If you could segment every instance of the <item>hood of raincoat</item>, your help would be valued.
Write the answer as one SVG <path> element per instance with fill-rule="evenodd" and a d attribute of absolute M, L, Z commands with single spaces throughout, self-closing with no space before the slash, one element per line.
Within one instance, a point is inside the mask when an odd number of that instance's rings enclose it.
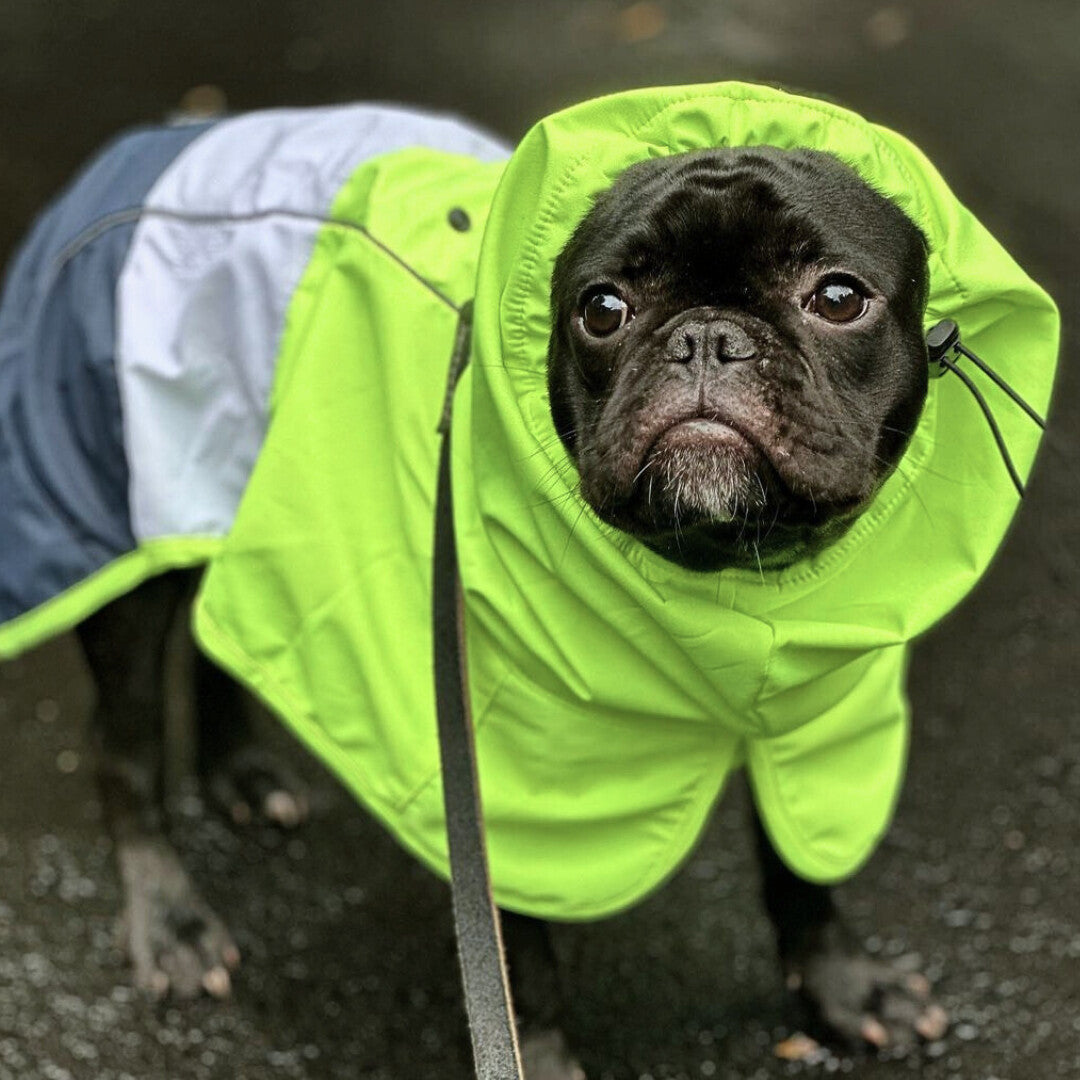
<path fill-rule="evenodd" d="M 850 873 L 870 852 L 887 824 L 902 772 L 906 737 L 905 644 L 955 606 L 985 571 L 1017 508 L 1018 500 L 979 407 L 955 379 L 934 380 L 915 437 L 898 469 L 851 531 L 829 550 L 784 569 L 703 574 L 681 569 L 597 520 L 578 494 L 576 472 L 554 430 L 548 404 L 545 361 L 550 324 L 549 286 L 556 257 L 595 196 L 635 161 L 707 147 L 763 144 L 828 151 L 851 165 L 870 185 L 896 202 L 924 232 L 930 248 L 930 290 L 926 327 L 947 316 L 960 324 L 965 341 L 1040 409 L 1048 403 L 1057 352 L 1058 318 L 1054 305 L 957 199 L 922 153 L 902 137 L 831 104 L 741 83 L 628 92 L 570 108 L 537 124 L 516 150 L 494 195 L 478 273 L 472 366 L 458 393 L 454 427 L 458 532 L 472 637 L 487 651 L 533 671 L 531 691 L 490 690 L 509 712 L 542 720 L 568 692 L 584 707 L 577 723 L 594 725 L 589 746 L 580 748 L 578 730 L 562 733 L 560 767 L 596 768 L 599 748 L 641 739 L 623 765 L 643 777 L 631 809 L 638 814 L 661 814 L 643 757 L 661 772 L 670 756 L 708 752 L 687 730 L 712 718 L 740 739 L 739 749 L 713 744 L 716 761 L 746 758 L 760 809 L 773 840 L 795 870 L 823 881 Z M 1002 397 L 994 408 L 1022 475 L 1032 466 L 1040 432 Z M 612 805 L 602 796 L 585 817 L 608 821 Z M 523 750 L 522 740 L 502 748 L 506 769 Z M 663 718 L 651 738 L 640 738 L 649 716 Z M 494 806 L 512 815 L 495 790 Z M 591 795 L 575 789 L 578 806 Z"/>
<path fill-rule="evenodd" d="M 495 195 L 484 239 L 477 286 L 470 410 L 466 424 L 473 447 L 475 505 L 484 521 L 502 520 L 505 506 L 533 502 L 538 492 L 550 497 L 526 517 L 539 536 L 551 527 L 559 537 L 580 516 L 573 542 L 597 552 L 597 564 L 616 577 L 628 570 L 685 596 L 716 597 L 716 578 L 680 569 L 582 511 L 575 471 L 555 433 L 548 406 L 545 359 L 550 325 L 549 287 L 555 258 L 598 193 L 636 161 L 709 147 L 767 145 L 828 151 L 852 166 L 871 186 L 898 204 L 926 235 L 930 251 L 930 290 L 926 326 L 946 317 L 958 322 L 968 347 L 989 359 L 1012 385 L 1043 409 L 1048 402 L 1057 354 L 1059 320 L 1054 304 L 955 197 L 926 157 L 905 138 L 837 106 L 763 87 L 732 83 L 620 93 L 571 108 L 537 124 L 515 151 Z M 900 467 L 850 534 L 823 554 L 780 571 L 724 571 L 720 576 L 745 591 L 794 593 L 819 586 L 854 563 L 873 565 L 875 598 L 898 614 L 886 620 L 908 637 L 925 629 L 953 607 L 985 570 L 1019 504 L 982 414 L 958 380 L 934 382 L 911 448 Z M 1039 440 L 1039 431 L 1003 398 L 994 410 L 1022 475 L 1029 472 Z M 502 469 L 502 454 L 511 454 L 516 468 Z"/>
<path fill-rule="evenodd" d="M 371 163 L 352 177 L 335 210 L 379 238 L 379 247 L 338 230 L 321 239 L 287 321 L 267 440 L 231 532 L 209 570 L 195 620 L 206 649 L 266 698 L 410 850 L 445 875 L 447 862 L 435 732 L 430 619 L 430 569 L 438 415 L 460 305 L 475 297 L 470 362 L 455 392 L 452 429 L 455 524 L 467 616 L 469 680 L 494 889 L 501 905 L 546 916 L 592 917 L 628 905 L 664 879 L 688 853 L 731 769 L 745 763 L 767 830 L 795 871 L 823 882 L 847 876 L 866 859 L 887 826 L 902 775 L 907 741 L 906 644 L 952 609 L 986 570 L 1018 506 L 1016 495 L 982 415 L 959 381 L 934 380 L 915 436 L 899 467 L 858 522 L 831 548 L 785 569 L 702 574 L 680 568 L 598 521 L 584 503 L 549 413 L 545 367 L 553 261 L 596 195 L 636 160 L 708 147 L 768 144 L 833 152 L 908 214 L 929 240 L 931 283 L 927 326 L 946 316 L 958 322 L 965 341 L 1039 409 L 1048 403 L 1057 351 L 1058 315 L 1052 302 L 959 202 L 924 156 L 901 136 L 830 104 L 742 83 L 625 92 L 558 112 L 533 127 L 502 170 L 408 151 Z M 1039 432 L 1006 402 L 995 411 L 1021 475 L 1031 470 Z M 484 229 L 478 257 L 447 245 L 446 207 L 458 204 Z"/>

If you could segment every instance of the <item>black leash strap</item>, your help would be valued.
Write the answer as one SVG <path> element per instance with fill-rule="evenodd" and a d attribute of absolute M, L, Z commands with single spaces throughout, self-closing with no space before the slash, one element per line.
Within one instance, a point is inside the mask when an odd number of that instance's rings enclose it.
<path fill-rule="evenodd" d="M 433 587 L 434 669 L 437 719 L 451 875 L 452 898 L 460 966 L 478 1080 L 523 1080 L 521 1064 L 497 907 L 493 899 L 488 872 L 465 663 L 464 620 L 453 526 L 450 439 L 450 405 L 457 380 L 467 361 L 471 326 L 471 305 L 466 305 L 461 312 L 440 426 L 441 441 L 436 500 Z"/>

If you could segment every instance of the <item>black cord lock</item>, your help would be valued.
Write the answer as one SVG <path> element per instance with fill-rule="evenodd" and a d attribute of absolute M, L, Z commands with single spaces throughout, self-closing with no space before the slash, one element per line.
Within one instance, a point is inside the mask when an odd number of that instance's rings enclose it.
<path fill-rule="evenodd" d="M 941 361 L 954 351 L 960 340 L 960 333 L 958 325 L 952 320 L 944 319 L 935 324 L 926 334 L 926 341 L 932 377 L 939 378 L 947 373 L 948 367 Z"/>

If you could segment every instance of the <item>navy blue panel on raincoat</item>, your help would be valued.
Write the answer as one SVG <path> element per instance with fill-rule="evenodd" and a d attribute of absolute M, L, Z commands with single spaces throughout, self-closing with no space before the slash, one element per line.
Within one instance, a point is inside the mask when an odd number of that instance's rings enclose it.
<path fill-rule="evenodd" d="M 124 452 L 120 399 L 115 370 L 115 290 L 145 196 L 175 157 L 210 125 L 197 124 L 133 132 L 116 140 L 85 169 L 40 218 L 11 267 L 0 304 L 0 507 L 6 518 L 0 553 L 0 623 L 43 603 L 135 546 L 128 506 L 128 468 Z"/>

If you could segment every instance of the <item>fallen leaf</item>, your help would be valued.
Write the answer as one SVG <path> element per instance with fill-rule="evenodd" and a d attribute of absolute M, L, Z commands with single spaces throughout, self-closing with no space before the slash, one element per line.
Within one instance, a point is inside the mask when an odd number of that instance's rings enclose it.
<path fill-rule="evenodd" d="M 813 1039 L 802 1033 L 797 1033 L 775 1045 L 774 1052 L 775 1056 L 785 1061 L 804 1061 L 818 1053 L 822 1047 Z"/>

